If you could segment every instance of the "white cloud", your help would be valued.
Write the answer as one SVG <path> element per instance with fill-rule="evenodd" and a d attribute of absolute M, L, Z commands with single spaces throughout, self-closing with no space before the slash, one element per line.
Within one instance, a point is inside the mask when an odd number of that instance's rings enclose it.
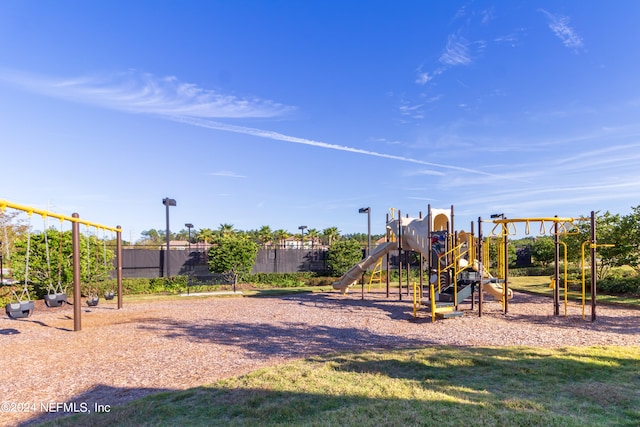
<path fill-rule="evenodd" d="M 405 175 L 408 176 L 421 176 L 426 175 L 441 176 L 445 176 L 445 173 L 442 172 L 429 169 L 422 169 L 415 171 L 406 173 Z"/>
<path fill-rule="evenodd" d="M 478 170 L 450 165 L 434 163 L 414 158 L 378 152 L 291 136 L 271 131 L 213 121 L 211 118 L 263 118 L 279 116 L 291 110 L 291 107 L 267 100 L 256 98 L 241 98 L 220 94 L 214 91 L 201 88 L 194 84 L 180 82 L 174 77 L 158 78 L 150 74 L 141 74 L 134 71 L 119 74 L 109 79 L 81 78 L 70 80 L 55 79 L 23 73 L 0 71 L 0 81 L 11 83 L 29 91 L 61 99 L 103 107 L 126 112 L 150 114 L 169 120 L 199 127 L 249 135 L 257 137 L 382 158 L 488 176 L 495 175 Z M 413 117 L 420 116 L 420 105 L 403 107 Z"/>
<path fill-rule="evenodd" d="M 462 37 L 452 33 L 449 37 L 444 51 L 439 59 L 442 63 L 450 66 L 467 65 L 471 62 L 471 57 L 469 51 L 469 43 Z"/>
<path fill-rule="evenodd" d="M 416 77 L 416 83 L 422 85 L 424 85 L 429 82 L 432 78 L 427 72 L 418 72 L 418 73 Z"/>
<path fill-rule="evenodd" d="M 494 9 L 493 7 L 480 11 L 482 25 L 483 24 L 486 25 L 491 21 L 494 19 Z"/>
<path fill-rule="evenodd" d="M 578 49 L 583 47 L 583 40 L 569 24 L 569 17 L 553 14 L 543 9 L 538 10 L 548 18 L 549 24 L 548 22 L 549 27 L 565 46 L 569 48 Z"/>
<path fill-rule="evenodd" d="M 246 176 L 238 174 L 234 172 L 230 171 L 217 171 L 219 172 L 213 172 L 208 174 L 211 176 L 225 177 L 236 178 L 246 178 Z"/>
<path fill-rule="evenodd" d="M 400 113 L 404 116 L 410 117 L 416 119 L 420 119 L 424 118 L 424 114 L 422 110 L 423 104 L 410 105 L 405 102 L 399 107 Z"/>
<path fill-rule="evenodd" d="M 0 80 L 19 86 L 26 90 L 72 101 L 96 105 L 103 107 L 135 113 L 166 115 L 180 115 L 207 118 L 265 118 L 276 117 L 291 112 L 294 108 L 276 102 L 255 97 L 241 97 L 203 88 L 195 84 L 182 82 L 173 76 L 159 77 L 146 73 L 131 71 L 104 76 L 94 76 L 69 79 L 56 79 L 34 75 L 22 72 L 0 71 Z"/>

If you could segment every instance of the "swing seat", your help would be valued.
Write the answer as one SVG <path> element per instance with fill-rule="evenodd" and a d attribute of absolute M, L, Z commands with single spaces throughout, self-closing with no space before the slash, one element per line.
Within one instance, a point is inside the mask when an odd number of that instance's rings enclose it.
<path fill-rule="evenodd" d="M 113 300 L 115 296 L 114 292 L 112 291 L 108 292 L 105 292 L 104 296 L 105 300 Z"/>
<path fill-rule="evenodd" d="M 17 319 L 30 317 L 33 313 L 34 309 L 34 301 L 25 301 L 21 302 L 8 303 L 5 308 L 7 316 L 12 319 Z"/>
<path fill-rule="evenodd" d="M 44 297 L 44 301 L 47 307 L 53 308 L 54 307 L 59 307 L 63 305 L 63 304 L 67 302 L 67 297 L 66 293 L 55 293 L 53 294 L 46 294 Z"/>
<path fill-rule="evenodd" d="M 99 297 L 97 296 L 93 296 L 95 297 L 91 297 L 87 298 L 86 302 L 88 306 L 92 307 L 97 306 L 99 302 Z"/>

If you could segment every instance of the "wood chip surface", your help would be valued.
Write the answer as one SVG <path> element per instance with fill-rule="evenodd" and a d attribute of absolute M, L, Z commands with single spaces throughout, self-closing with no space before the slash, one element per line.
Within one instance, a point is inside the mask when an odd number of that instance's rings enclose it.
<path fill-rule="evenodd" d="M 591 306 L 585 308 L 586 320 L 582 319 L 582 308 L 574 303 L 565 308 L 560 306 L 560 316 L 554 316 L 553 302 L 548 298 L 518 293 L 509 302 L 507 315 L 500 303 L 486 296 L 482 317 L 478 316 L 477 303 L 472 311 L 469 301 L 461 305 L 462 317 L 432 322 L 428 311 L 423 308 L 413 317 L 412 297 L 405 295 L 399 302 L 397 291 L 388 298 L 380 289 L 362 296 L 357 288 L 345 296 L 337 292 L 318 293 L 273 297 L 186 297 L 143 302 L 124 302 L 123 309 L 117 310 L 116 302 L 101 300 L 97 307 L 82 306 L 82 331 L 73 332 L 73 306 L 48 309 L 39 300 L 32 318 L 12 321 L 5 316 L 0 320 L 0 365 L 2 369 L 0 426 L 24 425 L 69 414 L 70 410 L 94 409 L 96 404 L 111 407 L 160 391 L 186 389 L 295 359 L 341 351 L 380 350 L 440 345 L 465 346 L 519 346 L 552 347 L 605 345 L 640 346 L 640 310 L 598 304 L 595 323 L 591 321 Z"/>

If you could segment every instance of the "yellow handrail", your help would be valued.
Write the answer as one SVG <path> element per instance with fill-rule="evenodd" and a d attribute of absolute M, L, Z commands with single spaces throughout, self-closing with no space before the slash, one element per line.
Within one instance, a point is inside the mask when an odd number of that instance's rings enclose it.
<path fill-rule="evenodd" d="M 454 285 L 453 295 L 456 307 L 457 307 L 457 281 L 456 279 L 459 273 L 459 262 L 465 254 L 471 253 L 469 247 L 464 251 L 461 252 L 460 249 L 466 244 L 462 243 L 438 256 L 438 267 L 437 274 L 438 288 L 438 292 L 441 292 L 441 273 L 453 267 L 453 287 Z M 448 256 L 449 254 L 453 255 L 451 264 L 446 265 L 443 269 L 441 259 Z"/>

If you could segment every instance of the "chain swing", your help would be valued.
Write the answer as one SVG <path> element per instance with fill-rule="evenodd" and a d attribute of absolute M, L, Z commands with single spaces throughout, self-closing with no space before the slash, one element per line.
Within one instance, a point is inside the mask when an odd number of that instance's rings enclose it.
<path fill-rule="evenodd" d="M 44 298 L 45 305 L 50 308 L 59 307 L 68 302 L 67 300 L 67 296 L 62 287 L 62 243 L 63 239 L 62 224 L 62 219 L 61 222 L 59 236 L 58 272 L 58 278 L 56 287 L 53 284 L 51 270 L 50 252 L 48 240 L 48 231 L 46 225 L 46 216 L 42 216 L 45 221 L 44 234 L 46 257 L 48 272 L 48 284 L 47 293 Z"/>
<path fill-rule="evenodd" d="M 105 272 L 108 264 L 107 247 L 106 230 L 103 229 L 103 264 L 105 268 Z M 105 300 L 113 300 L 115 296 L 114 290 L 112 285 L 109 289 L 105 291 L 104 296 Z"/>
<path fill-rule="evenodd" d="M 87 247 L 86 255 L 87 259 L 87 281 L 89 285 L 89 289 L 87 298 L 86 302 L 88 306 L 93 307 L 97 306 L 99 303 L 99 297 L 97 289 L 91 288 L 93 276 L 91 270 L 91 236 L 89 232 L 89 227 L 87 224 L 87 234 L 86 238 L 87 242 L 86 248 Z"/>
<path fill-rule="evenodd" d="M 27 238 L 27 245 L 25 257 L 25 270 L 24 283 L 21 294 L 18 295 L 12 285 L 11 292 L 16 301 L 6 304 L 5 310 L 8 317 L 15 320 L 18 319 L 30 317 L 33 313 L 34 309 L 34 301 L 30 299 L 30 294 L 28 289 L 29 277 L 29 263 L 31 240 L 31 217 L 32 213 L 28 211 L 29 219 Z M 5 240 L 8 242 L 7 236 L 6 221 L 4 227 Z M 8 257 L 8 266 L 12 274 L 10 259 Z M 6 254 L 9 254 L 8 249 Z"/>

